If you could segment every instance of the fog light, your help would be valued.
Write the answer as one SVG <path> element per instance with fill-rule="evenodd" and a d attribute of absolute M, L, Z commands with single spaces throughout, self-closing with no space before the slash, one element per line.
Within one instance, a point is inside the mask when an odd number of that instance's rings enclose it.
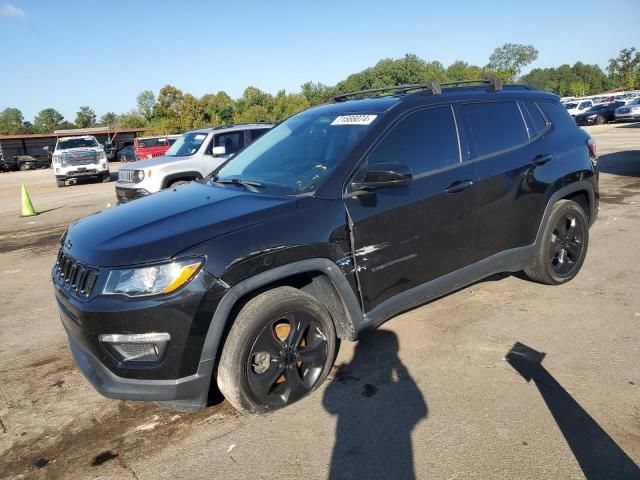
<path fill-rule="evenodd" d="M 125 363 L 158 362 L 163 359 L 171 336 L 167 333 L 147 333 L 145 334 L 115 334 L 99 335 L 99 339 L 112 354 L 120 361 Z"/>

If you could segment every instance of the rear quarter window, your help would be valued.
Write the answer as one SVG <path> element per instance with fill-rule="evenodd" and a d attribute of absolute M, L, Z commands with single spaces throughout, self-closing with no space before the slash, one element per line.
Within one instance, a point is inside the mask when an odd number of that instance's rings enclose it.
<path fill-rule="evenodd" d="M 530 101 L 526 101 L 521 103 L 530 129 L 533 136 L 537 135 L 545 129 L 547 125 L 546 121 L 537 105 Z"/>
<path fill-rule="evenodd" d="M 570 128 L 574 128 L 576 125 L 573 119 L 566 110 L 559 105 L 554 103 L 545 102 L 541 102 L 537 105 L 539 105 L 545 115 L 551 122 L 551 123 L 557 127 Z"/>
<path fill-rule="evenodd" d="M 466 104 L 460 106 L 461 113 L 468 131 L 471 142 L 474 148 L 473 158 L 488 155 L 512 148 L 528 142 L 529 138 L 520 109 L 515 101 L 493 102 Z"/>

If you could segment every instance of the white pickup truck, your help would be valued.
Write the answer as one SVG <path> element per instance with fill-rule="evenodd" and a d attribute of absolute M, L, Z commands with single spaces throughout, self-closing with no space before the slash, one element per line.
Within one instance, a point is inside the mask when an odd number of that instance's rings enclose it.
<path fill-rule="evenodd" d="M 185 133 L 175 142 L 163 156 L 129 163 L 121 167 L 115 189 L 118 202 L 123 203 L 184 183 L 204 178 L 230 157 L 273 127 L 271 124 L 258 123 L 252 124 L 200 129 Z"/>
<path fill-rule="evenodd" d="M 58 139 L 52 155 L 52 164 L 55 175 L 56 181 L 58 187 L 64 187 L 68 179 L 83 177 L 96 177 L 103 182 L 110 182 L 110 174 L 106 154 L 104 149 L 93 136 L 88 135 L 86 136 L 64 137 Z"/>

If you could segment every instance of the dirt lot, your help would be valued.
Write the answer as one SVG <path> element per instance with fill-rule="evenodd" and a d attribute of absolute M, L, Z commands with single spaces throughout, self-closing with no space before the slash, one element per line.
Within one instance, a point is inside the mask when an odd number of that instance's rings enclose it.
<path fill-rule="evenodd" d="M 0 478 L 126 479 L 189 478 L 305 478 L 554 479 L 640 478 L 636 465 L 640 457 L 640 294 L 640 148 L 640 125 L 591 127 L 601 155 L 601 206 L 584 269 L 575 281 L 560 287 L 541 286 L 512 275 L 497 276 L 392 319 L 376 333 L 355 344 L 343 343 L 336 368 L 324 387 L 309 398 L 285 410 L 261 417 L 239 417 L 225 402 L 194 415 L 163 411 L 153 404 L 108 400 L 96 394 L 73 364 L 54 303 L 49 277 L 59 236 L 69 222 L 114 203 L 113 184 L 84 184 L 58 190 L 50 170 L 0 174 L 0 346 Z M 508 363 L 504 359 L 517 341 L 545 354 L 543 362 Z M 26 183 L 39 216 L 19 219 L 19 186 Z"/>

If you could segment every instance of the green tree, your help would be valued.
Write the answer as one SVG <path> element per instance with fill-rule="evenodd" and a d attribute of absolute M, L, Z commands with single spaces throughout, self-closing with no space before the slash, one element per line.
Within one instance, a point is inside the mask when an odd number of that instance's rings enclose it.
<path fill-rule="evenodd" d="M 152 118 L 156 101 L 154 93 L 150 90 L 145 90 L 139 93 L 136 99 L 137 107 L 139 111 L 145 119 L 149 120 Z"/>
<path fill-rule="evenodd" d="M 24 129 L 23 123 L 24 119 L 21 110 L 14 108 L 5 108 L 0 114 L 0 135 L 11 135 L 23 133 Z"/>
<path fill-rule="evenodd" d="M 143 128 L 147 126 L 147 122 L 145 118 L 136 111 L 134 110 L 131 112 L 119 115 L 117 119 L 117 123 L 120 128 Z"/>
<path fill-rule="evenodd" d="M 306 97 L 302 94 L 287 94 L 283 89 L 277 93 L 272 113 L 272 121 L 279 122 L 309 107 L 310 105 Z"/>
<path fill-rule="evenodd" d="M 78 128 L 88 128 L 92 127 L 96 125 L 96 115 L 93 109 L 87 106 L 81 106 L 79 110 L 76 115 L 75 123 Z"/>
<path fill-rule="evenodd" d="M 599 93 L 607 89 L 607 77 L 598 65 L 589 65 L 578 62 L 572 66 L 566 65 L 562 65 L 556 68 L 534 69 L 520 78 L 521 82 L 531 85 L 544 90 L 551 91 L 561 96 L 578 95 L 589 95 Z"/>
<path fill-rule="evenodd" d="M 170 85 L 165 85 L 159 92 L 158 98 L 154 110 L 154 117 L 172 117 L 176 119 L 179 117 L 183 95 L 182 91 Z"/>
<path fill-rule="evenodd" d="M 635 47 L 621 49 L 617 57 L 610 59 L 607 69 L 610 77 L 615 86 L 624 88 L 630 90 L 640 86 L 640 51 L 637 51 Z"/>
<path fill-rule="evenodd" d="M 77 128 L 75 124 L 66 120 L 64 120 L 57 126 L 57 130 L 66 130 L 73 129 Z"/>
<path fill-rule="evenodd" d="M 514 44 L 508 43 L 500 47 L 496 48 L 489 58 L 488 68 L 494 69 L 503 80 L 507 82 L 513 82 L 520 72 L 523 67 L 535 61 L 538 57 L 538 51 L 531 45 Z"/>
<path fill-rule="evenodd" d="M 35 116 L 34 121 L 34 130 L 38 133 L 50 133 L 56 130 L 64 119 L 62 114 L 56 110 L 52 108 L 47 108 L 42 110 Z"/>
<path fill-rule="evenodd" d="M 233 123 L 234 105 L 235 103 L 231 97 L 224 91 L 220 91 L 215 94 L 206 94 L 201 97 L 200 102 L 203 108 L 206 121 L 209 125 L 224 125 Z"/>
<path fill-rule="evenodd" d="M 113 112 L 106 112 L 100 119 L 99 124 L 105 126 L 109 129 L 112 129 L 118 126 L 118 116 Z"/>
<path fill-rule="evenodd" d="M 301 92 L 309 105 L 317 105 L 323 103 L 329 102 L 335 93 L 335 88 L 327 86 L 321 83 L 315 83 L 310 81 L 305 83 L 301 87 Z"/>
<path fill-rule="evenodd" d="M 249 86 L 244 91 L 242 96 L 235 102 L 234 115 L 234 123 L 244 123 L 260 121 L 269 121 L 272 113 L 275 101 L 273 96 L 253 86 Z"/>
<path fill-rule="evenodd" d="M 203 106 L 192 94 L 185 94 L 182 99 L 179 114 L 180 131 L 186 131 L 204 127 L 206 124 L 205 111 Z"/>

